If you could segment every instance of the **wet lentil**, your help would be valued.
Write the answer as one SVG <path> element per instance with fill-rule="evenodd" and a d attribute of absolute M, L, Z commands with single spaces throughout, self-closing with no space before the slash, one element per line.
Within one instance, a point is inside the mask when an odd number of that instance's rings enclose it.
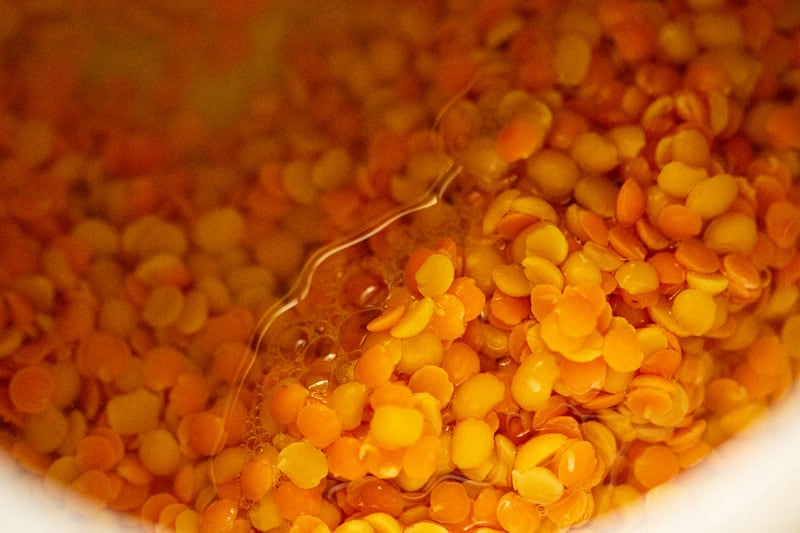
<path fill-rule="evenodd" d="M 65 16 L 39 17 L 34 6 L 3 6 L 2 39 L 23 39 L 34 76 L 12 74 L 8 94 L 28 96 L 4 103 L 0 133 L 5 182 L 0 191 L 0 405 L 4 446 L 22 465 L 113 510 L 136 515 L 160 531 L 438 532 L 456 528 L 533 532 L 579 525 L 676 477 L 764 412 L 790 386 L 797 372 L 800 331 L 796 282 L 800 217 L 794 152 L 800 145 L 797 105 L 787 101 L 797 57 L 786 50 L 797 29 L 760 4 L 695 0 L 680 6 L 610 0 L 527 7 L 487 0 L 469 6 L 379 2 L 334 24 L 328 19 L 289 38 L 285 84 L 261 86 L 247 49 L 270 58 L 257 34 L 242 39 L 215 26 L 219 18 L 244 35 L 258 8 L 209 4 L 140 12 L 129 20 L 164 42 L 165 65 L 186 65 L 185 33 L 201 36 L 203 82 L 178 73 L 158 82 L 128 79 L 128 67 L 141 68 L 140 45 L 127 59 L 110 57 L 74 28 L 66 6 L 51 6 Z M 278 299 L 312 249 L 367 225 L 400 203 L 415 200 L 454 160 L 463 170 L 444 201 L 317 268 L 320 279 L 298 310 L 310 320 L 274 330 L 284 360 L 248 347 L 258 319 Z M 227 94 L 247 84 L 247 98 Z M 348 266 L 367 270 L 348 279 Z M 98 83 L 83 92 L 79 79 Z"/>

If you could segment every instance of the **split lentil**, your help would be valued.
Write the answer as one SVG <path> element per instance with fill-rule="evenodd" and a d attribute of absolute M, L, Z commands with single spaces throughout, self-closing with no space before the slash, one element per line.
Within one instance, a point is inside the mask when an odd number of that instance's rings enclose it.
<path fill-rule="evenodd" d="M 528 533 L 580 525 L 674 479 L 760 415 L 794 383 L 800 361 L 798 107 L 793 100 L 798 55 L 789 49 L 800 29 L 786 2 L 688 1 L 686 6 L 618 0 L 522 3 L 485 0 L 462 2 L 373 2 L 333 14 L 311 0 L 306 9 L 320 12 L 286 34 L 279 63 L 273 17 L 259 15 L 262 1 L 239 5 L 217 2 L 91 13 L 97 6 L 0 6 L 2 45 L 25 53 L 9 60 L 9 77 L 0 110 L 0 408 L 2 445 L 21 465 L 116 512 L 137 516 L 157 531 L 432 532 L 469 529 Z M 300 271 L 304 260 L 322 245 L 372 225 L 402 204 L 414 201 L 451 168 L 460 170 L 443 194 L 426 196 L 427 206 Z M 273 307 L 300 274 L 305 290 L 293 307 L 276 316 Z M 299 16 L 292 2 L 275 2 L 278 18 Z M 114 35 L 121 35 L 126 53 L 113 50 Z M 147 37 L 118 31 L 123 22 Z"/>

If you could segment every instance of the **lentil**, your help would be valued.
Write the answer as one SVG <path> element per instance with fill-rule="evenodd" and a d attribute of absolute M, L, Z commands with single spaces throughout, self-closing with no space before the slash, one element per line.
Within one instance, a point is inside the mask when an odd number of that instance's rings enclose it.
<path fill-rule="evenodd" d="M 484 464 L 490 457 L 494 448 L 494 432 L 491 426 L 483 420 L 472 418 L 458 422 L 453 430 L 451 449 L 451 459 L 454 465 L 462 469 L 476 468 Z"/>
<path fill-rule="evenodd" d="M 19 463 L 115 510 L 137 515 L 155 528 L 181 531 L 442 531 L 455 528 L 535 532 L 576 526 L 673 479 L 763 413 L 791 384 L 797 373 L 799 212 L 793 151 L 800 146 L 796 104 L 782 101 L 794 92 L 791 24 L 764 7 L 695 0 L 680 6 L 614 0 L 588 0 L 533 9 L 491 1 L 470 9 L 377 2 L 346 14 L 332 32 L 324 14 L 308 28 L 287 29 L 283 83 L 262 84 L 275 52 L 243 27 L 264 24 L 255 6 L 189 5 L 175 34 L 175 10 L 149 10 L 124 20 L 159 42 L 159 57 L 140 61 L 138 46 L 112 58 L 67 16 L 40 17 L 32 6 L 13 8 L 0 34 L 29 44 L 20 52 L 36 79 L 9 71 L 8 92 L 16 96 L 0 122 L 3 176 L 0 245 L 0 412 L 7 427 L 3 446 Z M 322 244 L 367 227 L 403 202 L 415 200 L 451 166 L 462 170 L 437 201 L 315 264 L 297 306 L 273 322 L 256 322 L 294 281 L 306 256 Z M 206 82 L 166 66 L 186 64 L 185 33 L 201 35 L 191 71 L 210 72 Z M 165 79 L 139 75 L 143 63 L 156 63 Z M 113 9 L 96 18 L 102 26 L 116 17 Z"/>
<path fill-rule="evenodd" d="M 387 448 L 392 449 L 411 445 L 419 439 L 423 431 L 423 415 L 415 409 L 394 405 L 381 405 L 376 408 L 370 423 L 370 432 L 379 444 Z"/>
<path fill-rule="evenodd" d="M 324 454 L 315 447 L 305 442 L 294 442 L 285 447 L 279 454 L 276 467 L 283 473 L 300 489 L 310 489 L 318 485 L 321 479 L 327 475 L 328 471 L 327 459 Z"/>

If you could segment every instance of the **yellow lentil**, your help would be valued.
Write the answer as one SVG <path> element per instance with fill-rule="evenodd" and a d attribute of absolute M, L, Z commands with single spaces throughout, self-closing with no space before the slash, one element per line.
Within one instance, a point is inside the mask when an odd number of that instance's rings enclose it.
<path fill-rule="evenodd" d="M 363 520 L 370 524 L 376 533 L 402 533 L 402 528 L 399 522 L 392 516 L 383 512 L 375 512 L 364 516 Z"/>
<path fill-rule="evenodd" d="M 512 470 L 513 487 L 522 497 L 534 503 L 544 505 L 552 503 L 558 500 L 564 492 L 564 486 L 558 478 L 551 470 L 540 466 L 536 466 L 523 470 Z"/>
<path fill-rule="evenodd" d="M 484 416 L 498 403 L 502 400 L 505 394 L 505 386 L 499 378 L 489 373 L 478 373 L 468 377 L 455 388 L 451 404 L 456 419 L 465 419 L 475 417 L 479 418 Z"/>
<path fill-rule="evenodd" d="M 244 236 L 245 224 L 241 214 L 231 208 L 218 208 L 202 215 L 196 222 L 193 233 L 193 237 L 198 246 L 205 251 L 216 253 L 233 248 L 241 243 Z"/>
<path fill-rule="evenodd" d="M 445 255 L 438 253 L 434 253 L 425 260 L 416 271 L 415 276 L 419 292 L 425 296 L 432 297 L 442 295 L 448 290 L 454 279 L 455 269 L 451 260 Z"/>
<path fill-rule="evenodd" d="M 429 324 L 435 309 L 434 301 L 429 296 L 420 300 L 414 301 L 405 308 L 404 313 L 391 328 L 390 332 L 393 337 L 403 339 L 407 339 L 419 335 Z"/>
<path fill-rule="evenodd" d="M 527 159 L 526 164 L 527 175 L 538 193 L 545 199 L 552 202 L 557 202 L 569 197 L 572 192 L 580 174 L 578 164 L 566 154 L 560 151 L 547 148 L 535 153 Z"/>
<path fill-rule="evenodd" d="M 617 186 L 610 180 L 600 176 L 590 175 L 580 178 L 576 184 L 573 195 L 576 201 L 582 206 L 596 214 L 602 217 L 609 217 L 614 213 L 618 191 Z"/>
<path fill-rule="evenodd" d="M 172 285 L 165 285 L 154 288 L 145 303 L 142 314 L 144 321 L 155 328 L 167 327 L 177 321 L 183 311 L 184 303 L 184 294 L 179 288 Z"/>
<path fill-rule="evenodd" d="M 683 290 L 676 295 L 672 303 L 672 314 L 681 326 L 691 334 L 696 335 L 702 335 L 709 331 L 714 323 L 716 315 L 717 307 L 716 303 L 711 295 L 703 290 L 690 288 Z"/>
<path fill-rule="evenodd" d="M 375 409 L 370 424 L 370 433 L 381 446 L 392 449 L 409 446 L 418 440 L 422 434 L 424 421 L 422 413 L 413 408 L 394 405 L 381 405 Z"/>
<path fill-rule="evenodd" d="M 138 389 L 127 394 L 116 396 L 109 400 L 106 409 L 109 425 L 115 432 L 122 434 L 141 434 L 156 429 L 164 402 L 161 397 L 144 389 Z"/>
<path fill-rule="evenodd" d="M 488 423 L 476 418 L 468 418 L 458 422 L 453 429 L 451 448 L 451 459 L 454 465 L 462 469 L 476 468 L 486 463 L 494 449 L 494 431 Z"/>
<path fill-rule="evenodd" d="M 591 60 L 591 45 L 583 35 L 566 33 L 555 43 L 554 60 L 554 66 L 556 73 L 556 80 L 561 84 L 567 86 L 574 86 L 579 84 L 583 80 L 587 73 Z"/>
<path fill-rule="evenodd" d="M 278 456 L 276 468 L 284 474 L 298 487 L 302 489 L 309 489 L 318 485 L 323 478 L 328 474 L 328 464 L 325 455 L 317 448 L 305 442 L 300 441 L 292 443 L 282 449 Z"/>
<path fill-rule="evenodd" d="M 524 409 L 534 411 L 542 406 L 550 396 L 553 385 L 558 375 L 558 369 L 554 356 L 547 354 L 538 354 L 525 359 L 515 373 L 511 383 L 510 392 L 515 401 Z"/>
<path fill-rule="evenodd" d="M 703 234 L 703 240 L 706 245 L 718 253 L 739 253 L 747 256 L 752 251 L 757 239 L 757 225 L 753 218 L 742 213 L 725 213 L 714 219 L 707 226 Z"/>
<path fill-rule="evenodd" d="M 33 451 L 41 454 L 45 454 L 53 452 L 59 448 L 67 437 L 69 428 L 69 423 L 65 415 L 58 409 L 49 405 L 43 411 L 27 416 L 21 430 L 26 443 L 30 446 Z"/>
<path fill-rule="evenodd" d="M 661 190 L 670 195 L 680 198 L 686 198 L 695 187 L 708 179 L 708 175 L 705 169 L 701 167 L 694 167 L 679 161 L 674 161 L 667 164 L 660 170 L 657 180 L 658 185 Z"/>
<path fill-rule="evenodd" d="M 153 474 L 159 476 L 168 476 L 174 474 L 180 466 L 181 454 L 178 443 L 174 436 L 167 429 L 156 429 L 140 435 L 139 456 L 144 466 Z"/>
<path fill-rule="evenodd" d="M 363 410 L 368 400 L 367 389 L 362 383 L 354 382 L 343 383 L 334 390 L 331 399 L 331 408 L 335 411 L 343 430 L 353 430 L 361 424 L 363 415 Z"/>
<path fill-rule="evenodd" d="M 555 224 L 544 222 L 537 225 L 526 235 L 525 246 L 525 252 L 526 256 L 536 256 L 544 258 L 555 264 L 560 264 L 566 259 L 568 252 L 568 244 L 565 237 Z"/>
<path fill-rule="evenodd" d="M 738 194 L 738 187 L 735 178 L 728 174 L 717 174 L 707 179 L 700 181 L 693 186 L 686 196 L 685 205 L 705 219 L 713 219 L 725 212 L 728 207 L 732 204 Z"/>
<path fill-rule="evenodd" d="M 619 287 L 628 293 L 634 295 L 639 295 L 658 290 L 659 286 L 659 281 L 657 272 L 650 264 L 644 261 L 635 260 L 625 262 L 614 273 L 615 278 Z"/>

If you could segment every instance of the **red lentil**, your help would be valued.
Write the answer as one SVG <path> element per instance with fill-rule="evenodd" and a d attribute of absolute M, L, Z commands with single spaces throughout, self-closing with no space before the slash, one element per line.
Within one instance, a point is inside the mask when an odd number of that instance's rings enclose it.
<path fill-rule="evenodd" d="M 785 101 L 797 62 L 790 23 L 776 24 L 772 7 L 716 1 L 660 4 L 604 0 L 524 7 L 489 0 L 472 6 L 377 2 L 348 15 L 330 32 L 324 14 L 286 39 L 285 83 L 263 86 L 249 52 L 269 63 L 274 51 L 244 30 L 257 9 L 199 2 L 177 27 L 173 10 L 144 10 L 125 21 L 163 44 L 159 79 L 141 75 L 140 46 L 110 58 L 66 17 L 41 17 L 25 6 L 8 32 L 29 43 L 23 54 L 36 78 L 11 72 L 7 93 L 20 96 L 4 110 L 0 240 L 0 402 L 5 447 L 22 465 L 113 509 L 178 532 L 263 530 L 426 533 L 477 527 L 525 533 L 570 528 L 672 480 L 765 411 L 790 386 L 798 371 L 800 213 L 793 151 L 800 147 L 797 104 Z M 306 256 L 321 244 L 366 227 L 402 203 L 414 201 L 451 165 L 462 170 L 442 199 L 318 264 L 298 306 L 263 331 L 257 321 L 292 283 Z M 192 67 L 209 75 L 195 81 L 186 69 L 187 41 L 203 50 Z"/>

